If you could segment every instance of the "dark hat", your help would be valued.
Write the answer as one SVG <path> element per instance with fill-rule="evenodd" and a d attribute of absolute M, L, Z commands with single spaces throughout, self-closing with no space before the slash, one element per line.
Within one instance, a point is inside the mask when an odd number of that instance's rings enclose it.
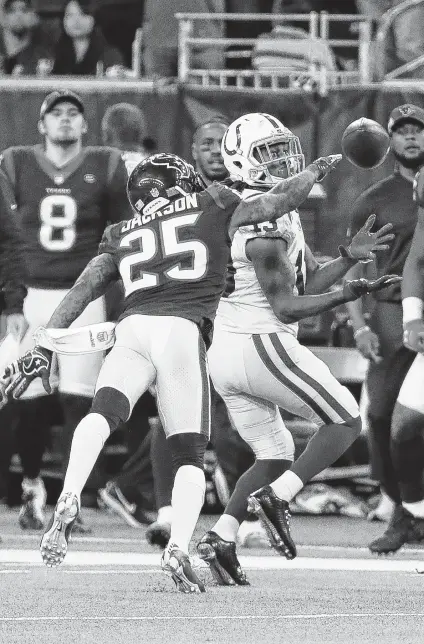
<path fill-rule="evenodd" d="M 391 135 L 395 127 L 396 127 L 402 122 L 414 122 L 418 123 L 424 127 L 424 109 L 412 104 L 405 104 L 395 108 L 391 113 L 389 118 L 388 127 L 387 125 L 388 133 Z"/>
<path fill-rule="evenodd" d="M 77 94 L 70 90 L 57 90 L 50 93 L 44 100 L 41 106 L 40 111 L 40 119 L 43 119 L 46 113 L 50 112 L 58 103 L 67 101 L 73 103 L 79 110 L 83 115 L 84 111 L 84 106 L 81 98 Z"/>

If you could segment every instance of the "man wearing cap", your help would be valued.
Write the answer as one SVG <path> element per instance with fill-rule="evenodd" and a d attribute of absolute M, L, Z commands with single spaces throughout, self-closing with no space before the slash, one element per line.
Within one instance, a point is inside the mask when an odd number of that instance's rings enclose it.
<path fill-rule="evenodd" d="M 415 357 L 413 353 L 403 346 L 401 289 L 399 284 L 374 295 L 374 307 L 369 322 L 364 318 L 361 300 L 347 304 L 357 348 L 369 361 L 366 385 L 369 400 L 368 415 L 368 427 L 373 477 L 380 482 L 382 500 L 373 518 L 390 519 L 387 529 L 381 537 L 373 541 L 369 547 L 372 552 L 380 554 L 395 551 L 409 539 L 405 517 L 402 510 L 402 501 L 397 463 L 399 459 L 399 433 L 391 422 L 396 400 L 403 381 Z M 424 164 L 424 110 L 418 106 L 407 104 L 395 108 L 389 117 L 388 130 L 391 140 L 391 150 L 395 160 L 395 168 L 391 175 L 370 187 L 355 201 L 348 236 L 354 235 L 370 213 L 376 213 L 375 228 L 391 221 L 396 242 L 388 250 L 378 254 L 375 263 L 365 268 L 360 263 L 350 271 L 349 276 L 361 276 L 361 271 L 375 270 L 379 275 L 385 272 L 401 275 L 408 255 L 417 219 L 418 205 L 413 199 L 413 183 L 415 174 Z"/>
<path fill-rule="evenodd" d="M 41 106 L 38 128 L 43 140 L 43 144 L 8 148 L 3 152 L 1 166 L 8 177 L 13 188 L 17 205 L 16 218 L 23 231 L 23 247 L 28 276 L 28 293 L 23 311 L 30 327 L 22 341 L 21 353 L 33 347 L 33 334 L 37 327 L 45 325 L 54 310 L 90 260 L 96 255 L 99 242 L 106 225 L 132 216 L 126 193 L 126 170 L 119 151 L 112 148 L 83 146 L 83 137 L 87 129 L 83 102 L 77 94 L 65 89 L 49 93 Z M 44 520 L 45 489 L 39 474 L 45 445 L 46 414 L 48 409 L 42 398 L 45 394 L 42 386 L 33 385 L 16 407 L 19 418 L 17 432 L 17 443 L 24 476 L 22 485 L 24 503 L 20 515 L 20 525 L 24 528 L 42 528 Z M 74 427 L 88 411 L 103 356 L 101 352 L 82 356 L 59 356 L 57 378 L 53 385 L 58 388 L 64 419 L 64 448 L 70 443 Z M 103 298 L 91 304 L 75 325 L 80 326 L 105 321 L 105 312 Z"/>

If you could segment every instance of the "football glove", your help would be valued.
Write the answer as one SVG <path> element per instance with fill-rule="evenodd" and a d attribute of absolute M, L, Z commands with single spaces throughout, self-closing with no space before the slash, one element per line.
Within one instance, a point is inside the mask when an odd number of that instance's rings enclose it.
<path fill-rule="evenodd" d="M 376 217 L 374 214 L 369 216 L 364 224 L 353 237 L 350 244 L 347 248 L 344 246 L 339 246 L 339 252 L 341 257 L 348 257 L 363 262 L 372 261 L 375 257 L 375 251 L 387 250 L 389 247 L 388 243 L 394 239 L 394 234 L 390 233 L 393 227 L 390 223 L 383 226 L 374 233 L 370 232 L 375 222 Z"/>
<path fill-rule="evenodd" d="M 20 358 L 6 367 L 4 374 L 1 381 L 5 383 L 5 394 L 8 399 L 12 398 L 17 399 L 26 391 L 33 380 L 40 377 L 46 393 L 51 394 L 51 388 L 49 379 L 51 367 L 53 352 L 40 346 L 36 346 Z"/>
<path fill-rule="evenodd" d="M 415 320 L 411 320 L 403 325 L 403 343 L 405 347 L 413 351 L 423 353 L 424 351 L 424 321 L 421 319 L 417 319 Z"/>
<path fill-rule="evenodd" d="M 315 165 L 318 171 L 317 178 L 316 180 L 319 182 L 323 180 L 338 164 L 342 158 L 342 154 L 336 154 L 318 158 L 313 161 L 311 165 Z"/>
<path fill-rule="evenodd" d="M 353 301 L 367 294 L 384 289 L 385 288 L 394 284 L 401 282 L 402 278 L 397 275 L 384 275 L 375 280 L 371 280 L 363 278 L 347 281 L 343 284 L 343 293 L 345 302 Z"/>

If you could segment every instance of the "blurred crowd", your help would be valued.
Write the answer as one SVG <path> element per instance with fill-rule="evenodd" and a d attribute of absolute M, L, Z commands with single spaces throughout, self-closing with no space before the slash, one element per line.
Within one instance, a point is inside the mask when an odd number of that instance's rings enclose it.
<path fill-rule="evenodd" d="M 149 78 L 172 78 L 177 76 L 178 48 L 178 22 L 174 14 L 181 12 L 217 14 L 222 12 L 241 13 L 305 14 L 305 21 L 274 23 L 268 20 L 246 22 L 213 20 L 197 22 L 194 36 L 205 38 L 253 38 L 258 40 L 249 59 L 238 55 L 239 47 L 227 49 L 208 44 L 193 51 L 193 67 L 202 69 L 251 68 L 261 70 L 289 67 L 302 69 L 314 59 L 330 70 L 351 70 L 357 67 L 358 50 L 349 46 L 330 47 L 326 41 L 316 40 L 313 44 L 308 38 L 307 14 L 313 11 L 334 14 L 356 14 L 372 17 L 372 37 L 385 15 L 408 0 L 292 0 L 143 0 L 2 0 L 0 47 L 0 72 L 7 75 L 72 75 L 122 77 L 134 75 Z M 387 73 L 424 55 L 424 4 L 413 5 L 394 19 L 384 44 L 383 69 Z M 357 37 L 358 23 L 348 20 L 330 23 L 330 38 L 342 41 Z M 423 66 L 404 75 L 421 78 Z M 376 79 L 377 71 L 372 69 L 370 75 Z"/>

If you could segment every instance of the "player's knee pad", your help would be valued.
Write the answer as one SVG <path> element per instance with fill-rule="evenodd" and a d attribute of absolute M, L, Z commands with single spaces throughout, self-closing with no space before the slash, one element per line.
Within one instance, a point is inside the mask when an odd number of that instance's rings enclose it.
<path fill-rule="evenodd" d="M 108 422 L 111 433 L 122 423 L 127 421 L 130 415 L 131 408 L 129 400 L 123 393 L 116 389 L 111 387 L 101 387 L 96 393 L 93 399 L 90 412 L 102 415 L 106 420 Z"/>
<path fill-rule="evenodd" d="M 186 465 L 192 465 L 203 470 L 204 466 L 204 458 L 205 452 L 208 442 L 208 437 L 198 433 L 192 432 L 186 433 L 179 433 L 169 436 L 167 440 L 172 452 L 173 469 L 175 474 L 180 467 Z"/>
<path fill-rule="evenodd" d="M 394 410 L 392 417 L 391 432 L 392 440 L 398 443 L 411 440 L 418 436 L 422 436 L 424 432 L 424 415 L 413 409 L 404 406 L 404 405 L 397 403 Z"/>

